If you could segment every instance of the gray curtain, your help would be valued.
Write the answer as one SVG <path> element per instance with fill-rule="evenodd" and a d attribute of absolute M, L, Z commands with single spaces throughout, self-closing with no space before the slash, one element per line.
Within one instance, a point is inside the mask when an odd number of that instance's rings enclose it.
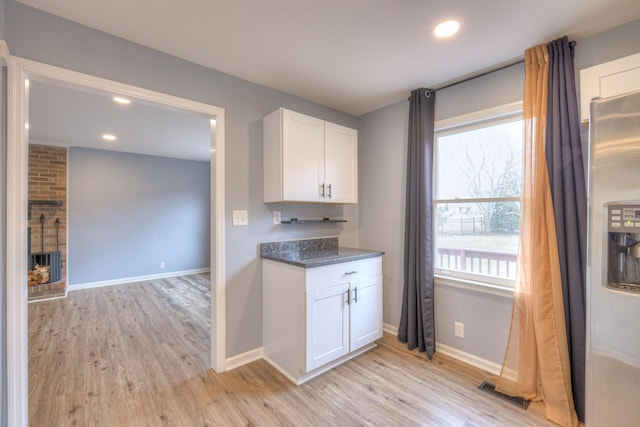
<path fill-rule="evenodd" d="M 574 69 L 574 44 L 565 37 L 548 43 L 549 59 L 549 82 L 546 139 L 546 155 L 554 208 L 564 301 L 564 306 L 575 408 L 579 419 L 584 422 L 585 400 L 585 345 L 586 329 L 585 306 L 587 213 L 587 195 L 581 142 Z"/>
<path fill-rule="evenodd" d="M 434 117 L 435 91 L 420 88 L 412 91 L 410 101 L 406 191 L 404 284 L 401 319 L 398 331 L 398 339 L 407 343 L 410 350 L 418 347 L 420 351 L 426 351 L 430 360 L 435 352 L 434 286 L 434 261 L 432 211 L 432 183 L 433 161 Z"/>

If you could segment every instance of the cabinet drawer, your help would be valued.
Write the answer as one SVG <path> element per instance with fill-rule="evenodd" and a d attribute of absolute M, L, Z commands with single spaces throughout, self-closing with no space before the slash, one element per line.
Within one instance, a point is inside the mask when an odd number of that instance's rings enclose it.
<path fill-rule="evenodd" d="M 377 257 L 341 263 L 308 269 L 307 272 L 307 282 L 306 286 L 308 291 L 337 284 L 351 282 L 365 278 L 377 276 L 382 274 L 382 257 Z"/>

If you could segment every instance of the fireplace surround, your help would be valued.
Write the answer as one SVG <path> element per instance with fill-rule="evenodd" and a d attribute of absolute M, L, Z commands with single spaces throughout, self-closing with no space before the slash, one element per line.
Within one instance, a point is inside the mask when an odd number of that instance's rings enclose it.
<path fill-rule="evenodd" d="M 66 267 L 67 183 L 67 149 L 63 148 L 36 144 L 29 144 L 28 194 L 28 254 L 27 258 L 28 276 L 28 300 L 34 300 L 66 295 Z"/>

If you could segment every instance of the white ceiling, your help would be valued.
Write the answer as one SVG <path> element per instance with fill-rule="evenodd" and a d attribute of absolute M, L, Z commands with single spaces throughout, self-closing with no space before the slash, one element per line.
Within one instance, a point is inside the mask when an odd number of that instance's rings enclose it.
<path fill-rule="evenodd" d="M 131 99 L 132 103 L 128 105 L 122 105 L 113 101 L 113 94 L 94 91 L 88 93 L 86 88 L 55 85 L 31 80 L 29 87 L 29 139 L 31 143 L 68 147 L 73 146 L 202 161 L 209 161 L 211 141 L 210 130 L 210 120 L 195 113 L 180 110 Z M 110 133 L 117 136 L 117 140 L 113 142 L 104 141 L 101 137 L 103 133 Z"/>
<path fill-rule="evenodd" d="M 172 1 L 138 0 L 17 0 L 23 3 L 146 46 L 247 80 L 293 94 L 357 116 L 406 98 L 410 90 L 419 87 L 433 87 L 520 58 L 526 48 L 566 35 L 573 39 L 579 39 L 630 21 L 640 18 L 640 0 L 298 0 L 188 0 Z M 461 32 L 449 40 L 435 40 L 431 30 L 440 21 L 452 18 L 462 21 Z"/>

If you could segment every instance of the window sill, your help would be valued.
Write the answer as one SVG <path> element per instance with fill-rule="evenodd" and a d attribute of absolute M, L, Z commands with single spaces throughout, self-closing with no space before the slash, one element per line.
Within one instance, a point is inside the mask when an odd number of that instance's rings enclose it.
<path fill-rule="evenodd" d="M 481 293 L 493 295 L 505 298 L 512 299 L 514 294 L 514 288 L 481 282 L 436 274 L 435 277 L 435 284 L 439 286 L 449 286 Z"/>

